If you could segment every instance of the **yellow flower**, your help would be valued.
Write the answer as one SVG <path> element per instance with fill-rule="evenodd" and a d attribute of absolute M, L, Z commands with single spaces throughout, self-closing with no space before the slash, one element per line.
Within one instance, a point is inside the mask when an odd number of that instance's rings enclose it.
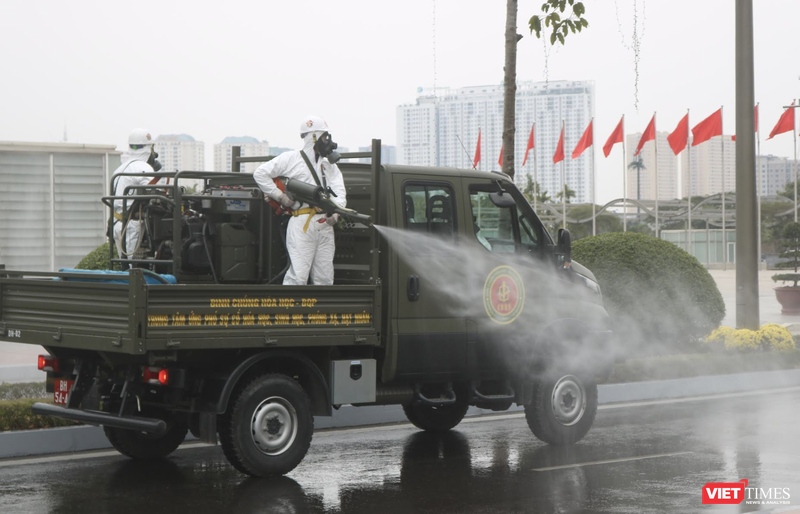
<path fill-rule="evenodd" d="M 707 336 L 705 340 L 707 344 L 726 344 L 729 339 L 732 341 L 732 338 L 735 332 L 735 329 L 725 326 L 720 326 Z"/>
<path fill-rule="evenodd" d="M 732 338 L 726 338 L 725 345 L 725 350 L 736 350 L 744 352 L 758 350 L 760 347 L 760 341 L 759 332 L 747 329 L 738 329 L 734 331 Z"/>
<path fill-rule="evenodd" d="M 795 343 L 791 334 L 786 328 L 777 324 L 766 324 L 759 331 L 759 335 L 761 344 L 765 349 L 769 349 L 777 351 L 789 351 L 795 349 Z"/>

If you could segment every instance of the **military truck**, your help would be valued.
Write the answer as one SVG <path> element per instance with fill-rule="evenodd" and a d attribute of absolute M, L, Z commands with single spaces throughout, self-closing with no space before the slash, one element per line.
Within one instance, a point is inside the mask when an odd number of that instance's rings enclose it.
<path fill-rule="evenodd" d="M 509 177 L 497 172 L 381 164 L 379 140 L 373 140 L 371 152 L 344 154 L 340 165 L 346 184 L 348 209 L 336 228 L 335 285 L 284 286 L 281 282 L 288 265 L 285 243 L 286 216 L 273 209 L 248 173 L 158 172 L 159 184 L 132 187 L 129 195 L 104 197 L 111 227 L 114 200 L 126 202 L 123 222 L 142 220 L 142 245 L 128 260 L 111 257 L 118 271 L 63 270 L 56 273 L 0 270 L 0 333 L 9 341 L 41 345 L 49 352 L 38 359 L 55 402 L 35 404 L 33 412 L 102 426 L 112 446 L 133 459 L 162 458 L 176 449 L 189 431 L 204 442 L 220 444 L 228 461 L 241 472 L 259 477 L 287 474 L 303 460 L 312 439 L 315 416 L 329 416 L 341 406 L 401 405 L 410 422 L 425 431 L 447 431 L 459 424 L 470 406 L 499 411 L 521 404 L 533 435 L 550 444 L 563 445 L 577 442 L 589 432 L 597 410 L 597 384 L 613 366 L 609 321 L 596 280 L 588 270 L 571 261 L 569 232 L 561 229 L 555 242 Z M 329 192 L 314 187 L 305 200 L 330 210 Z M 244 163 L 269 159 L 234 156 L 234 172 Z"/>

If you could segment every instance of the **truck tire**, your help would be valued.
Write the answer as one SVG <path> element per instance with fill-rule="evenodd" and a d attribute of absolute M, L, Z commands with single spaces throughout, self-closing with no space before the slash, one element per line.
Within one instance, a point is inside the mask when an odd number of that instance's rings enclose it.
<path fill-rule="evenodd" d="M 219 433 L 221 446 L 228 461 L 238 470 L 249 475 L 261 477 L 279 476 L 290 472 L 302 461 L 308 450 L 313 434 L 314 422 L 308 395 L 298 383 L 287 376 L 279 374 L 265 374 L 255 378 L 236 392 L 228 409 L 219 419 Z"/>
<path fill-rule="evenodd" d="M 185 422 L 174 421 L 167 424 L 167 430 L 165 434 L 159 436 L 131 430 L 111 427 L 104 427 L 105 435 L 114 448 L 122 454 L 134 459 L 158 459 L 166 457 L 174 451 L 184 440 L 188 431 L 188 427 Z"/>
<path fill-rule="evenodd" d="M 534 383 L 531 403 L 525 406 L 525 416 L 529 427 L 535 436 L 544 442 L 554 445 L 568 445 L 580 441 L 590 430 L 596 415 L 598 403 L 597 385 L 592 377 L 584 374 L 574 375 L 563 372 L 548 372 L 539 380 Z"/>
<path fill-rule="evenodd" d="M 469 408 L 469 404 L 467 400 L 467 394 L 458 395 L 455 404 L 441 407 L 441 406 L 436 407 L 419 403 L 412 403 L 403 405 L 403 409 L 408 420 L 417 427 L 428 432 L 439 433 L 445 432 L 457 426 L 463 419 Z"/>

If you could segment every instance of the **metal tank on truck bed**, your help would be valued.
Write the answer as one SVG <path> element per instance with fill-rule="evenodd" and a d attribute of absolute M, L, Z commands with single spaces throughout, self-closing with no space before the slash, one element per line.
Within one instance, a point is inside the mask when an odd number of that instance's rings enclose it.
<path fill-rule="evenodd" d="M 280 283 L 288 264 L 285 243 L 286 217 L 271 207 L 249 174 L 190 172 L 156 173 L 170 182 L 133 188 L 131 196 L 102 198 L 109 207 L 115 199 L 126 201 L 125 214 L 142 219 L 144 239 L 131 271 L 88 273 L 74 270 L 52 273 L 0 270 L 0 330 L 11 341 L 43 345 L 49 353 L 38 358 L 55 403 L 34 405 L 34 412 L 101 425 L 117 451 L 134 458 L 162 458 L 177 448 L 189 430 L 207 443 L 220 443 L 231 464 L 244 473 L 263 477 L 288 473 L 301 462 L 311 443 L 314 416 L 328 416 L 343 403 L 361 406 L 401 404 L 409 420 L 422 430 L 443 431 L 457 426 L 471 405 L 502 411 L 514 404 L 525 405 L 526 419 L 535 436 L 551 444 L 572 444 L 587 435 L 597 410 L 597 381 L 609 373 L 614 360 L 608 345 L 611 334 L 599 287 L 590 271 L 571 261 L 569 232 L 561 230 L 555 243 L 523 196 L 504 174 L 465 170 L 380 164 L 380 141 L 374 139 L 371 152 L 344 154 L 345 159 L 370 157 L 371 164 L 340 162 L 347 190 L 348 208 L 336 228 L 335 285 L 284 286 Z M 335 209 L 325 190 L 287 185 L 287 189 L 324 210 Z M 270 157 L 240 157 L 234 152 L 234 172 L 242 162 L 264 161 Z M 203 181 L 199 193 L 182 187 L 187 179 Z"/>

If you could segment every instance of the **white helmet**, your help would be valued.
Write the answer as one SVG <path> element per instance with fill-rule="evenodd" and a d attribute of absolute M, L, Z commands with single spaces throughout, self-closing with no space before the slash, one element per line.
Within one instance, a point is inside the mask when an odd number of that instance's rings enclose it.
<path fill-rule="evenodd" d="M 307 132 L 329 132 L 330 130 L 325 120 L 320 117 L 316 116 L 309 116 L 301 122 L 301 127 L 300 134 L 303 138 Z"/>
<path fill-rule="evenodd" d="M 129 146 L 133 147 L 135 145 L 153 145 L 154 143 L 149 132 L 144 129 L 134 129 L 129 136 Z"/>

